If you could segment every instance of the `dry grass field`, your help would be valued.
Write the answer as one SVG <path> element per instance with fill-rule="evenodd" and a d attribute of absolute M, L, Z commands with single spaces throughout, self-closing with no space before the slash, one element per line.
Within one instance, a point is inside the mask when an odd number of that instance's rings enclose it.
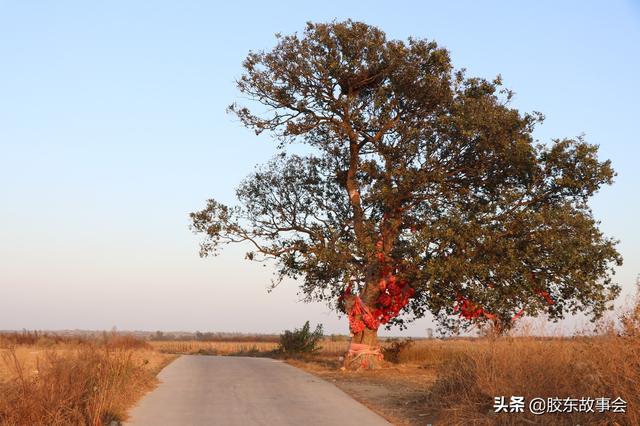
<path fill-rule="evenodd" d="M 15 425 L 99 425 L 117 423 L 126 418 L 127 409 L 156 384 L 156 374 L 175 357 L 157 352 L 143 341 L 124 336 L 109 336 L 105 339 L 67 338 L 51 335 L 41 335 L 34 333 L 0 335 L 0 425 Z"/>
<path fill-rule="evenodd" d="M 425 339 L 407 343 L 386 341 L 382 345 L 386 360 L 392 360 L 385 369 L 353 372 L 339 370 L 340 362 L 332 351 L 289 362 L 334 383 L 343 390 L 396 424 L 421 425 L 429 423 L 451 425 L 514 425 L 529 424 L 552 425 L 640 425 L 640 302 L 633 307 L 617 314 L 617 319 L 600 323 L 595 335 L 567 337 L 537 337 L 526 329 L 509 337 L 464 339 Z M 541 415 L 532 414 L 527 405 L 522 413 L 495 413 L 494 397 L 505 397 L 507 404 L 512 396 L 521 396 L 528 402 L 535 398 L 552 399 L 561 412 L 546 413 Z M 599 410 L 595 399 L 610 398 L 610 404 L 619 396 L 626 404 L 626 413 L 614 412 L 613 408 Z M 572 405 L 582 399 L 591 400 L 591 411 L 585 412 L 588 408 Z"/>
<path fill-rule="evenodd" d="M 276 349 L 278 348 L 279 344 L 275 342 L 263 342 L 259 341 L 253 342 L 201 341 L 189 340 L 191 341 L 151 341 L 149 343 L 153 348 L 162 353 L 175 354 L 191 354 L 212 355 L 235 356 L 271 356 Z M 333 356 L 337 357 L 343 355 L 346 351 L 349 345 L 348 341 L 332 341 L 326 338 L 321 344 L 322 348 L 321 352 L 322 356 Z"/>
<path fill-rule="evenodd" d="M 428 339 L 412 341 L 390 340 L 382 342 L 387 368 L 354 372 L 341 370 L 341 357 L 347 349 L 348 341 L 324 338 L 319 352 L 285 361 L 330 381 L 395 424 L 404 425 L 442 424 L 449 425 L 514 425 L 527 424 L 560 425 L 590 424 L 601 425 L 639 425 L 640 419 L 640 303 L 634 308 L 619 316 L 616 328 L 611 324 L 602 326 L 597 336 L 539 337 L 523 334 L 500 338 L 448 339 Z M 245 338 L 238 342 L 220 341 L 145 341 L 113 334 L 100 339 L 72 338 L 24 333 L 0 336 L 0 425 L 101 425 L 125 419 L 127 409 L 156 383 L 156 373 L 178 354 L 280 357 L 277 342 L 260 340 L 252 342 Z M 612 401 L 620 396 L 626 403 L 626 414 L 593 408 L 593 412 L 560 412 L 535 416 L 526 408 L 523 413 L 495 413 L 494 397 L 523 396 L 527 402 L 534 398 L 574 399 L 607 397 Z"/>
<path fill-rule="evenodd" d="M 325 339 L 321 342 L 322 350 L 317 354 L 286 360 L 291 364 L 329 380 L 394 423 L 422 425 L 427 423 L 463 425 L 469 424 L 488 425 L 546 424 L 550 425 L 601 424 L 640 425 L 640 339 L 629 327 L 624 334 L 603 329 L 601 335 L 589 337 L 548 337 L 518 336 L 501 338 L 451 339 L 431 339 L 417 340 L 405 345 L 387 341 L 382 343 L 386 359 L 393 360 L 382 370 L 352 372 L 340 371 L 340 358 L 347 350 L 348 342 Z M 524 396 L 527 402 L 532 398 L 596 398 L 600 397 L 623 398 L 627 404 L 627 413 L 600 412 L 588 413 L 567 412 L 541 415 L 527 413 L 494 413 L 494 397 Z M 198 354 L 272 356 L 278 344 L 266 342 L 223 342 L 174 341 L 170 342 L 150 342 L 159 352 Z"/>
<path fill-rule="evenodd" d="M 323 340 L 320 353 L 286 361 L 332 382 L 396 424 L 525 424 L 640 424 L 640 397 L 637 390 L 640 386 L 640 338 L 610 334 L 594 337 L 556 338 L 519 337 L 470 339 L 421 340 L 393 349 L 393 342 L 384 342 L 386 358 L 394 360 L 383 370 L 349 372 L 340 370 L 340 356 L 347 350 L 348 342 Z M 83 424 L 99 425 L 126 418 L 126 409 L 155 383 L 155 375 L 168 361 L 172 354 L 273 356 L 278 344 L 271 342 L 216 342 L 192 341 L 140 342 L 129 338 L 109 343 L 78 341 L 53 342 L 48 338 L 28 343 L 8 342 L 6 338 L 1 343 L 2 363 L 0 367 L 0 425 Z M 524 413 L 494 413 L 493 400 L 495 396 L 515 396 L 551 398 L 622 397 L 627 403 L 627 413 L 562 413 L 540 416 Z"/>
<path fill-rule="evenodd" d="M 264 355 L 276 349 L 279 345 L 274 342 L 231 342 L 209 341 L 193 341 L 152 341 L 148 343 L 156 350 L 162 353 L 175 354 L 189 354 L 212 355 Z"/>
<path fill-rule="evenodd" d="M 539 424 L 556 425 L 594 424 L 611 425 L 640 425 L 640 339 L 613 335 L 587 338 L 560 339 L 521 337 L 499 339 L 449 340 L 423 340 L 399 351 L 398 363 L 381 370 L 349 372 L 339 370 L 339 361 L 320 355 L 302 360 L 288 361 L 295 365 L 332 382 L 396 424 L 499 425 Z M 535 415 L 528 413 L 495 413 L 493 405 L 496 396 L 523 396 L 527 402 L 533 398 L 575 398 L 622 397 L 627 403 L 627 413 L 600 412 L 588 413 L 562 413 Z"/>

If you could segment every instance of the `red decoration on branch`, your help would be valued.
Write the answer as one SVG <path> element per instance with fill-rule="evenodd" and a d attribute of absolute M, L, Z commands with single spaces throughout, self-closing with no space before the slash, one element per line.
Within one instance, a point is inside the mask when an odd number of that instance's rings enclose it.
<path fill-rule="evenodd" d="M 399 315 L 401 310 L 409 303 L 410 298 L 414 295 L 415 291 L 409 284 L 407 280 L 399 279 L 396 274 L 396 269 L 382 251 L 382 240 L 377 243 L 378 252 L 375 256 L 382 266 L 378 284 L 379 294 L 374 307 L 370 307 L 366 306 L 358 295 L 353 296 L 354 300 L 352 309 L 348 314 L 351 333 L 356 334 L 364 330 L 365 327 L 373 330 L 377 330 L 381 324 L 385 324 Z M 342 297 L 343 299 L 347 297 L 351 296 L 351 284 L 349 284 L 346 289 Z"/>
<path fill-rule="evenodd" d="M 378 319 L 379 324 L 385 324 L 399 315 L 400 311 L 408 304 L 410 299 L 415 293 L 414 289 L 410 287 L 408 281 L 399 279 L 391 271 L 387 270 L 379 282 L 380 295 L 379 295 L 376 303 L 377 307 L 372 314 Z"/>
<path fill-rule="evenodd" d="M 459 311 L 459 315 L 463 317 L 468 320 L 472 320 L 484 316 L 490 319 L 495 319 L 496 315 L 484 310 L 481 306 L 474 303 L 469 300 L 461 295 L 458 295 L 455 307 L 454 308 L 454 313 Z"/>
<path fill-rule="evenodd" d="M 541 291 L 537 291 L 537 294 L 541 295 L 546 301 L 549 305 L 551 305 L 555 304 L 555 302 L 551 297 L 548 292 L 540 290 Z"/>
<path fill-rule="evenodd" d="M 473 320 L 483 316 L 490 320 L 494 320 L 498 317 L 496 315 L 485 310 L 479 305 L 472 302 L 468 299 L 461 295 L 458 295 L 453 311 L 468 320 Z M 551 297 L 547 291 L 536 290 L 537 294 L 544 298 L 549 305 L 555 304 L 555 302 Z M 524 308 L 521 308 L 511 319 L 512 322 L 518 319 L 524 312 Z"/>

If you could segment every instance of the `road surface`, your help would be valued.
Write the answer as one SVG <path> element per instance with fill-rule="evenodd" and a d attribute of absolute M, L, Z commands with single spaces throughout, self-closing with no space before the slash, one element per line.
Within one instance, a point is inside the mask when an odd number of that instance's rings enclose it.
<path fill-rule="evenodd" d="M 270 425 L 293 425 L 388 426 L 388 422 L 329 383 L 280 361 L 267 358 L 234 357 L 185 355 L 180 357 L 164 369 L 159 376 L 161 383 L 157 388 L 144 397 L 130 413 L 130 420 L 125 424 L 139 426 L 172 426 L 227 425 L 231 426 Z"/>

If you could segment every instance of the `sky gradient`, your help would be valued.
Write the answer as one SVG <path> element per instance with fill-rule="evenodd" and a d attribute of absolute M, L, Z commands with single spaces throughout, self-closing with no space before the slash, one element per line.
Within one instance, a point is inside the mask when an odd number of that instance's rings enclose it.
<path fill-rule="evenodd" d="M 275 43 L 274 33 L 302 31 L 306 21 L 324 22 L 349 18 L 378 26 L 391 38 L 431 38 L 450 50 L 455 67 L 467 67 L 469 75 L 491 78 L 500 73 L 506 86 L 517 92 L 513 104 L 523 111 L 542 111 L 547 119 L 534 135 L 541 141 L 584 134 L 588 142 L 600 144 L 600 157 L 611 159 L 618 176 L 614 185 L 601 191 L 591 204 L 604 232 L 620 240 L 619 249 L 626 262 L 615 277 L 629 295 L 640 268 L 640 175 L 637 125 L 640 114 L 640 3 L 631 1 L 453 2 L 360 2 L 236 2 L 220 5 L 209 2 L 55 2 L 0 1 L 0 329 L 117 329 L 276 332 L 301 325 L 305 320 L 323 323 L 328 333 L 347 333 L 347 322 L 322 305 L 299 303 L 295 283 L 286 282 L 268 295 L 271 270 L 242 259 L 246 247 L 232 247 L 215 259 L 198 258 L 198 238 L 188 231 L 188 213 L 202 208 L 207 197 L 233 204 L 235 187 L 257 164 L 266 162 L 276 151 L 267 134 L 257 137 L 224 110 L 232 102 L 241 100 L 234 84 L 248 50 L 270 49 Z M 412 325 L 406 334 L 420 336 L 431 323 L 427 318 Z"/>

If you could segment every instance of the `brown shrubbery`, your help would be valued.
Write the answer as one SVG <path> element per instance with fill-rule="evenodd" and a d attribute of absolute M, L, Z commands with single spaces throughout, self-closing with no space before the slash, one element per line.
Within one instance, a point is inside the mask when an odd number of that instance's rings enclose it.
<path fill-rule="evenodd" d="M 610 424 L 614 422 L 633 425 L 640 424 L 638 385 L 640 384 L 640 340 L 614 336 L 548 340 L 530 338 L 515 338 L 495 341 L 485 345 L 480 345 L 476 350 L 456 354 L 442 365 L 438 379 L 431 392 L 433 408 L 443 409 L 452 424 L 523 424 L 527 420 L 540 424 Z M 548 398 L 584 398 L 610 397 L 612 401 L 621 396 L 627 403 L 627 415 L 609 412 L 599 413 L 565 413 L 537 416 L 527 412 L 514 414 L 494 413 L 494 397 L 505 396 L 507 401 L 512 396 L 524 396 L 526 402 L 535 397 Z"/>
<path fill-rule="evenodd" d="M 515 337 L 475 342 L 473 350 L 458 352 L 443 363 L 437 380 L 431 392 L 431 404 L 443 411 L 451 424 L 520 424 L 529 423 L 554 425 L 559 424 L 617 424 L 640 425 L 640 320 L 640 303 L 620 315 L 620 326 L 616 327 L 614 323 L 602 323 L 599 335 L 590 337 L 556 338 Z M 493 405 L 494 397 L 505 396 L 507 402 L 511 396 L 524 396 L 526 401 L 536 398 L 609 398 L 613 401 L 620 396 L 626 403 L 626 413 L 616 413 L 610 410 L 585 413 L 577 412 L 534 415 L 525 407 L 524 413 L 496 413 Z"/>
<path fill-rule="evenodd" d="M 8 348 L 14 345 L 32 345 L 44 347 L 59 344 L 78 344 L 86 342 L 88 339 L 78 336 L 63 336 L 53 333 L 25 330 L 21 332 L 0 333 L 0 348 Z"/>
<path fill-rule="evenodd" d="M 9 379 L 0 382 L 0 425 L 103 425 L 126 418 L 126 409 L 156 383 L 155 374 L 163 363 L 154 358 L 155 368 L 149 368 L 149 359 L 156 354 L 148 350 L 145 342 L 126 336 L 109 335 L 106 340 L 88 340 L 30 333 L 20 333 L 0 337 L 1 368 L 8 373 Z M 26 354 L 37 352 L 37 358 L 27 363 Z"/>
<path fill-rule="evenodd" d="M 398 364 L 402 361 L 401 354 L 407 353 L 409 348 L 410 348 L 414 345 L 414 341 L 409 338 L 407 339 L 391 339 L 385 342 L 385 343 L 382 347 L 382 352 L 383 356 L 386 361 Z"/>

